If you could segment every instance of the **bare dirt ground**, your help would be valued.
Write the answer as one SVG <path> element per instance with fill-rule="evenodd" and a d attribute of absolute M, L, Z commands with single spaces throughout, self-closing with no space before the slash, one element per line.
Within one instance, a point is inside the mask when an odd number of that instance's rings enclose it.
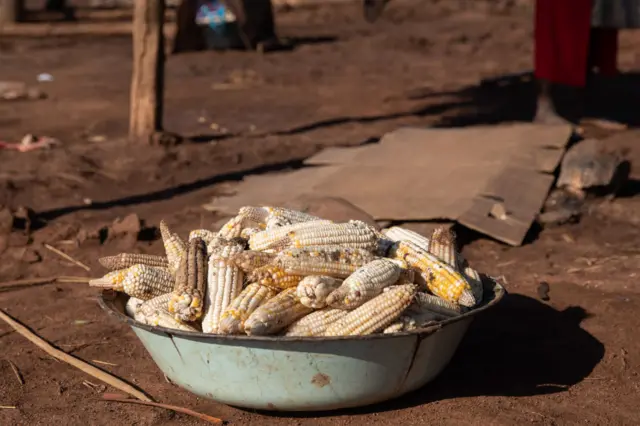
<path fill-rule="evenodd" d="M 55 81 L 38 84 L 49 96 L 45 100 L 0 102 L 0 140 L 15 141 L 27 133 L 57 137 L 63 144 L 50 150 L 25 153 L 0 151 L 0 204 L 14 208 L 27 205 L 38 213 L 30 234 L 16 228 L 0 252 L 0 281 L 57 275 L 84 275 L 84 271 L 44 250 L 43 243 L 53 244 L 89 265 L 93 277 L 103 273 L 95 259 L 124 250 L 161 254 L 162 246 L 152 231 L 162 217 L 179 232 L 216 223 L 220 218 L 200 207 L 213 197 L 226 194 L 243 175 L 297 167 L 298 161 L 327 146 L 357 145 L 404 125 L 459 125 L 530 119 L 532 112 L 534 87 L 526 82 L 504 87 L 478 87 L 480 79 L 531 70 L 532 52 L 532 10 L 527 4 L 492 8 L 486 2 L 396 1 L 377 25 L 364 24 L 358 5 L 332 6 L 278 12 L 279 32 L 295 41 L 294 51 L 265 54 L 198 52 L 168 58 L 165 129 L 192 137 L 187 143 L 170 148 L 128 146 L 124 139 L 127 129 L 131 47 L 129 37 L 5 38 L 0 40 L 0 79 L 35 83 L 37 73 L 52 73 Z M 634 180 L 617 200 L 598 204 L 578 224 L 543 230 L 522 248 L 510 248 L 469 233 L 463 252 L 480 271 L 505 277 L 510 295 L 498 308 L 477 319 L 449 367 L 435 382 L 410 395 L 373 407 L 323 415 L 269 415 L 240 410 L 195 397 L 166 382 L 130 329 L 107 318 L 95 302 L 95 291 L 82 284 L 51 284 L 0 292 L 0 306 L 65 351 L 88 361 L 97 359 L 115 364 L 104 368 L 135 384 L 163 402 L 186 406 L 238 424 L 309 425 L 474 424 L 481 425 L 546 424 L 640 424 L 637 404 L 640 397 L 640 345 L 634 331 L 640 328 L 638 279 L 640 222 L 637 180 L 640 176 L 640 133 L 627 130 L 610 143 L 627 150 Z M 98 393 L 81 384 L 88 377 L 65 364 L 57 362 L 0 323 L 0 405 L 18 407 L 0 410 L 0 425 L 121 425 L 199 424 L 195 419 L 158 409 L 102 402 Z M 604 114 L 631 124 L 639 123 L 640 100 L 635 70 L 640 69 L 640 33 L 622 33 L 620 61 L 623 76 L 598 88 L 587 110 L 591 115 Z M 138 214 L 148 228 L 137 239 L 127 234 L 99 239 L 101 228 L 130 213 Z M 540 301 L 536 291 L 541 280 L 550 284 L 550 301 Z M 16 364 L 25 379 L 22 386 L 15 379 L 8 360 Z"/>

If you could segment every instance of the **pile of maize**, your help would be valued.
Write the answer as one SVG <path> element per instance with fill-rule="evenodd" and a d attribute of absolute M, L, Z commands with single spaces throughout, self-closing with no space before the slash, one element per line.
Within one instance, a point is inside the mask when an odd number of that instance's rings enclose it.
<path fill-rule="evenodd" d="M 439 228 L 428 238 L 412 231 L 396 226 L 379 231 L 367 223 L 355 220 L 338 223 L 290 209 L 261 206 L 248 206 L 243 208 L 217 232 L 205 229 L 192 230 L 186 240 L 170 230 L 164 220 L 159 224 L 166 256 L 124 253 L 99 259 L 101 265 L 110 270 L 105 276 L 90 281 L 91 286 L 123 292 L 129 296 L 125 312 L 137 321 L 154 326 L 214 334 L 244 334 L 252 336 L 349 336 L 401 332 L 422 328 L 462 314 L 478 305 L 482 300 L 482 280 L 457 251 L 454 235 L 449 229 Z"/>

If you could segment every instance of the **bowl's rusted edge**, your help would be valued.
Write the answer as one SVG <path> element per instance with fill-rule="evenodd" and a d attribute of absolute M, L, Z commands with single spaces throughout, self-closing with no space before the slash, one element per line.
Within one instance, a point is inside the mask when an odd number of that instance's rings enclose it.
<path fill-rule="evenodd" d="M 104 289 L 97 298 L 101 308 L 114 318 L 129 325 L 152 333 L 164 335 L 203 339 L 211 341 L 249 341 L 282 342 L 292 341 L 299 342 L 307 341 L 312 342 L 325 341 L 390 339 L 404 336 L 417 335 L 422 338 L 434 333 L 446 326 L 462 320 L 470 318 L 494 306 L 501 301 L 506 292 L 503 286 L 493 280 L 489 279 L 484 284 L 484 291 L 493 295 L 490 301 L 483 301 L 480 306 L 459 316 L 444 320 L 432 326 L 410 331 L 387 334 L 380 333 L 361 336 L 304 337 L 284 336 L 258 336 L 236 335 L 225 335 L 186 331 L 144 324 L 119 311 L 113 304 L 117 297 L 126 297 L 126 294 Z"/>

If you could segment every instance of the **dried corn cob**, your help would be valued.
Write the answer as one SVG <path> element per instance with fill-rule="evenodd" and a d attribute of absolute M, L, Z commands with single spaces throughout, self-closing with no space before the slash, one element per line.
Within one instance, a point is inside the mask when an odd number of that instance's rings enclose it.
<path fill-rule="evenodd" d="M 140 306 L 139 311 L 142 315 L 146 316 L 150 316 L 157 310 L 163 310 L 168 312 L 168 305 L 170 300 L 173 295 L 172 293 L 165 293 L 167 294 L 160 295 L 146 301 Z"/>
<path fill-rule="evenodd" d="M 342 280 L 327 276 L 317 276 L 312 275 L 304 277 L 297 286 L 296 293 L 302 304 L 310 308 L 319 309 L 323 308 L 327 305 L 326 300 L 327 296 L 342 284 Z"/>
<path fill-rule="evenodd" d="M 168 305 L 168 311 L 173 314 L 177 320 L 185 322 L 194 322 L 202 316 L 207 277 L 207 251 L 205 241 L 201 238 L 196 236 L 189 240 L 187 251 L 183 257 L 179 268 L 176 274 L 176 281 L 172 297 Z"/>
<path fill-rule="evenodd" d="M 327 220 L 313 220 L 315 221 L 302 222 L 262 231 L 250 236 L 249 241 L 249 246 L 251 250 L 266 250 L 271 249 L 278 250 L 289 246 L 291 242 L 289 234 L 295 231 L 302 230 L 307 228 L 318 229 L 323 226 L 332 224 L 332 222 Z"/>
<path fill-rule="evenodd" d="M 374 228 L 363 222 L 353 220 L 346 223 L 332 223 L 314 227 L 309 227 L 290 231 L 287 237 L 286 246 L 299 248 L 313 246 L 338 245 L 345 247 L 349 247 L 365 249 L 374 252 L 378 247 L 378 237 L 377 232 Z"/>
<path fill-rule="evenodd" d="M 123 281 L 123 292 L 130 296 L 144 300 L 148 300 L 160 295 L 165 294 L 172 291 L 175 283 L 175 280 L 171 273 L 165 268 L 159 268 L 142 265 L 134 265 L 128 269 Z"/>
<path fill-rule="evenodd" d="M 161 220 L 160 225 L 160 229 L 167 257 L 169 270 L 171 273 L 175 274 L 180 264 L 180 260 L 186 251 L 186 244 L 176 233 L 172 233 L 164 220 Z"/>
<path fill-rule="evenodd" d="M 336 322 L 348 314 L 348 311 L 339 309 L 326 308 L 306 315 L 290 325 L 287 329 L 285 335 L 288 336 L 321 336 L 331 324 Z"/>
<path fill-rule="evenodd" d="M 304 277 L 300 275 L 291 274 L 284 271 L 282 267 L 275 265 L 267 265 L 252 271 L 248 276 L 248 281 L 277 289 L 284 289 L 297 286 Z"/>
<path fill-rule="evenodd" d="M 354 310 L 349 312 L 345 317 L 333 324 L 327 329 L 324 335 L 331 336 L 366 335 L 382 330 L 399 318 L 412 301 L 416 291 L 416 286 L 411 284 L 389 287 L 381 294 L 368 301 Z"/>
<path fill-rule="evenodd" d="M 112 271 L 128 268 L 136 264 L 143 264 L 148 266 L 161 267 L 168 267 L 168 262 L 167 257 L 144 254 L 123 253 L 113 256 L 102 257 L 97 261 L 104 267 Z"/>
<path fill-rule="evenodd" d="M 392 260 L 383 258 L 374 260 L 357 269 L 354 273 L 347 277 L 339 288 L 334 291 L 327 297 L 326 302 L 330 307 L 341 309 L 353 309 L 382 293 L 384 288 L 394 284 L 399 278 L 402 272 L 402 268 L 397 263 Z"/>
<path fill-rule="evenodd" d="M 100 278 L 89 280 L 89 285 L 93 287 L 97 287 L 101 288 L 110 289 L 121 292 L 124 291 L 124 279 L 128 272 L 129 268 L 125 268 L 127 269 L 122 269 L 113 271 L 106 274 Z"/>
<path fill-rule="evenodd" d="M 417 246 L 426 251 L 429 251 L 430 243 L 430 239 L 418 233 L 402 227 L 394 226 L 389 228 L 382 230 L 382 232 L 386 238 L 394 242 L 403 241 L 409 241 L 413 243 Z"/>
<path fill-rule="evenodd" d="M 197 332 L 198 330 L 194 327 L 188 324 L 182 322 L 175 319 L 172 314 L 165 310 L 161 309 L 157 309 L 145 317 L 146 324 L 184 331 L 188 331 Z"/>
<path fill-rule="evenodd" d="M 468 264 L 465 259 L 464 260 L 461 255 L 459 258 L 459 269 L 469 284 L 475 300 L 476 304 L 481 302 L 483 299 L 483 286 L 482 279 L 479 273 L 474 269 L 468 266 Z"/>
<path fill-rule="evenodd" d="M 470 287 L 465 278 L 451 267 L 431 254 L 408 241 L 401 241 L 394 244 L 390 251 L 391 257 L 405 260 L 409 266 L 416 269 L 420 276 L 425 282 L 429 290 L 434 294 L 448 301 L 472 308 L 476 302 Z"/>
<path fill-rule="evenodd" d="M 240 208 L 239 215 L 245 216 L 249 220 L 258 224 L 274 227 L 289 225 L 297 223 L 319 220 L 320 218 L 298 211 L 284 208 L 264 206 L 259 207 L 249 206 Z"/>
<path fill-rule="evenodd" d="M 244 274 L 229 258 L 230 255 L 237 246 L 224 247 L 222 254 L 212 255 L 209 261 L 208 268 L 207 295 L 205 302 L 205 315 L 202 322 L 202 328 L 205 333 L 217 333 L 222 313 L 241 292 Z"/>
<path fill-rule="evenodd" d="M 256 227 L 250 227 L 248 228 L 244 228 L 241 232 L 241 233 L 240 237 L 249 240 L 250 237 L 255 234 L 262 231 L 263 229 Z"/>
<path fill-rule="evenodd" d="M 197 230 L 192 230 L 189 235 L 188 240 L 191 240 L 195 238 L 201 238 L 207 245 L 215 239 L 219 237 L 218 236 L 215 232 L 205 229 L 195 229 Z"/>
<path fill-rule="evenodd" d="M 430 253 L 443 261 L 454 269 L 458 271 L 459 256 L 457 250 L 456 250 L 455 235 L 452 230 L 442 227 L 435 229 L 432 234 L 428 251 Z"/>
<path fill-rule="evenodd" d="M 246 245 L 246 240 L 239 238 L 233 238 L 228 240 L 221 237 L 217 236 L 207 244 L 207 254 L 210 256 L 216 254 L 222 253 L 225 247 L 236 247 L 231 250 L 234 250 L 239 252 L 245 249 Z"/>
<path fill-rule="evenodd" d="M 125 305 L 125 313 L 129 316 L 136 319 L 136 315 L 137 315 L 141 305 L 145 302 L 144 301 L 140 299 L 134 297 L 130 297 Z"/>
<path fill-rule="evenodd" d="M 413 330 L 417 328 L 416 320 L 410 316 L 402 315 L 398 320 L 387 327 L 383 331 L 384 334 L 389 334 L 404 331 L 408 331 Z"/>
<path fill-rule="evenodd" d="M 305 306 L 300 303 L 296 294 L 296 289 L 293 287 L 284 290 L 280 293 L 255 310 L 247 319 L 244 324 L 245 332 L 249 335 L 267 335 L 276 333 L 285 328 L 298 319 L 314 310 Z"/>
<path fill-rule="evenodd" d="M 241 236 L 241 232 L 245 226 L 246 218 L 242 215 L 237 215 L 228 220 L 221 228 L 217 235 L 223 238 L 229 239 Z"/>
<path fill-rule="evenodd" d="M 249 316 L 261 305 L 276 295 L 276 291 L 272 288 L 255 283 L 248 285 L 231 303 L 225 310 L 220 318 L 219 331 L 222 334 L 236 334 L 244 332 L 244 323 Z"/>
<path fill-rule="evenodd" d="M 279 252 L 274 262 L 274 264 L 282 267 L 287 273 L 303 275 L 325 275 L 337 278 L 346 278 L 360 267 L 376 258 L 370 251 L 362 249 L 352 248 L 334 245 L 332 246 L 325 246 L 285 249 Z"/>
<path fill-rule="evenodd" d="M 423 292 L 417 292 L 412 307 L 413 310 L 418 312 L 423 311 L 429 311 L 447 317 L 452 317 L 459 316 L 462 312 L 460 305 L 445 300 L 439 297 Z"/>
<path fill-rule="evenodd" d="M 236 264 L 241 269 L 245 272 L 250 272 L 254 270 L 268 265 L 272 263 L 276 256 L 275 254 L 251 250 L 247 250 L 235 255 L 232 259 Z"/>

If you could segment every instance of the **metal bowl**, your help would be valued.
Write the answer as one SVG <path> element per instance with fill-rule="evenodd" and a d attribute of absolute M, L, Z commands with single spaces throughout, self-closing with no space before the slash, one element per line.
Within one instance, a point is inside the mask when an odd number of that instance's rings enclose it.
<path fill-rule="evenodd" d="M 389 400 L 421 387 L 436 377 L 450 361 L 474 316 L 498 303 L 506 291 L 497 282 L 485 282 L 485 299 L 479 307 L 465 314 L 419 330 L 392 334 L 379 334 L 357 337 L 260 337 L 215 335 L 150 326 L 136 321 L 125 314 L 124 308 L 128 295 L 105 290 L 99 298 L 100 306 L 112 316 L 130 325 L 162 372 L 175 384 L 200 396 L 231 405 L 247 408 L 277 411 L 321 411 L 362 406 Z"/>

